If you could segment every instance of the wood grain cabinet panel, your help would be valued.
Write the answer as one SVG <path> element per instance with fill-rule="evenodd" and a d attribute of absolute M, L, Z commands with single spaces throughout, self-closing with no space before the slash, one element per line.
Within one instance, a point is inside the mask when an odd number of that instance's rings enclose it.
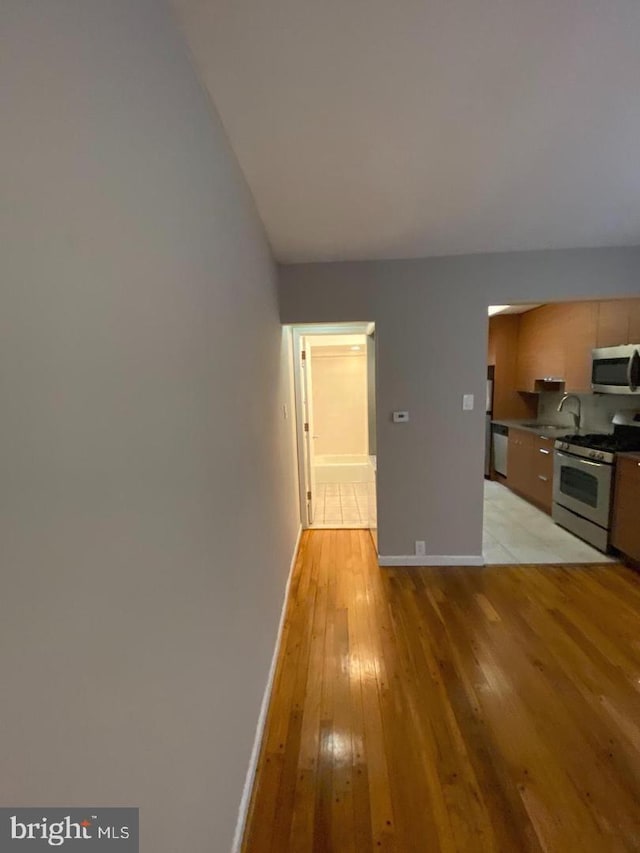
<path fill-rule="evenodd" d="M 629 342 L 630 313 L 631 305 L 636 300 L 607 300 L 598 303 L 598 312 L 596 346 L 605 347 L 625 345 Z"/>
<path fill-rule="evenodd" d="M 553 439 L 522 430 L 510 428 L 508 446 L 508 472 L 507 485 L 512 489 L 550 514 L 552 504 L 553 466 Z"/>
<path fill-rule="evenodd" d="M 563 314 L 556 305 L 544 305 L 525 313 L 521 316 L 518 352 L 518 369 L 517 373 L 518 389 L 525 392 L 536 392 L 538 382 L 549 377 L 564 378 L 565 370 L 565 336 L 563 328 Z"/>
<path fill-rule="evenodd" d="M 558 323 L 561 330 L 565 355 L 565 393 L 591 393 L 591 373 L 592 351 L 596 344 L 597 337 L 598 303 L 594 302 L 575 302 L 562 304 L 555 306 L 558 313 Z"/>
<path fill-rule="evenodd" d="M 614 547 L 635 561 L 640 562 L 640 455 L 618 457 L 616 468 L 615 491 L 611 540 Z"/>
<path fill-rule="evenodd" d="M 521 315 L 518 343 L 517 372 L 517 389 L 523 392 L 536 392 L 544 389 L 539 380 L 551 377 L 563 379 L 565 392 L 591 393 L 591 352 L 593 348 L 623 345 L 629 343 L 640 343 L 640 299 L 621 299 L 596 302 L 575 302 L 544 305 Z"/>
<path fill-rule="evenodd" d="M 553 460 L 554 440 L 543 436 L 534 436 L 531 450 L 532 482 L 532 492 L 531 496 L 532 500 L 548 513 L 551 513 L 552 505 L 553 473 Z"/>
<path fill-rule="evenodd" d="M 537 362 L 538 356 L 537 333 L 535 319 L 530 318 L 534 311 L 530 311 L 521 315 L 518 342 L 516 383 L 518 390 L 532 392 L 535 388 L 536 375 L 538 371 Z"/>
<path fill-rule="evenodd" d="M 640 299 L 630 300 L 629 321 L 629 343 L 634 344 L 640 344 Z"/>
<path fill-rule="evenodd" d="M 531 496 L 533 489 L 532 452 L 534 440 L 533 434 L 523 430 L 509 428 L 507 467 L 508 474 L 507 481 L 510 488 L 525 496 Z"/>
<path fill-rule="evenodd" d="M 494 366 L 493 415 L 495 419 L 534 419 L 537 413 L 537 399 L 518 393 L 516 375 L 520 315 L 497 315 L 489 319 L 488 357 L 488 366 Z"/>

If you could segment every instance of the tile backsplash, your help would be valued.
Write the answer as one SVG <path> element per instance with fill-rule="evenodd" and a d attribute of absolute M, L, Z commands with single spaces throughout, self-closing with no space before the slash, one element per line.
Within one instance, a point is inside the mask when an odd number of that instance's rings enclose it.
<path fill-rule="evenodd" d="M 611 432 L 613 428 L 611 421 L 614 414 L 618 411 L 640 411 L 640 396 L 597 394 L 579 394 L 582 406 L 582 420 L 583 430 L 594 432 Z M 538 420 L 545 423 L 563 425 L 573 430 L 573 420 L 569 413 L 576 410 L 575 403 L 569 400 L 563 412 L 558 413 L 557 408 L 562 398 L 562 393 L 543 392 L 539 394 L 538 411 Z"/>

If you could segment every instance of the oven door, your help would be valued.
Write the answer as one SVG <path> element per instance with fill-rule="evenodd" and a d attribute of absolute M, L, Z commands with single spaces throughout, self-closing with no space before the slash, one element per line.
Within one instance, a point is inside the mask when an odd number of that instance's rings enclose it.
<path fill-rule="evenodd" d="M 611 488 L 613 467 L 609 465 L 584 459 L 555 450 L 554 462 L 553 501 L 604 528 L 609 528 Z"/>

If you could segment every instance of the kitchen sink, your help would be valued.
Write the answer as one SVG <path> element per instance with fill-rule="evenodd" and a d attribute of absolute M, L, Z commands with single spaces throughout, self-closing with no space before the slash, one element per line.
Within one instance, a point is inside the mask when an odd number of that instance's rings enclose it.
<path fill-rule="evenodd" d="M 560 426 L 556 424 L 547 424 L 536 422 L 529 423 L 523 423 L 522 426 L 530 428 L 551 430 L 566 431 L 572 428 L 569 426 Z"/>

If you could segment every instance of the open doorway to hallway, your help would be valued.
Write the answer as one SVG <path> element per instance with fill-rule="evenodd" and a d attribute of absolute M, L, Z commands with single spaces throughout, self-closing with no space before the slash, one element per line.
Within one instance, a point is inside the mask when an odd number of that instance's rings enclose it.
<path fill-rule="evenodd" d="M 303 527 L 311 528 L 363 528 L 371 530 L 375 540 L 377 523 L 376 494 L 375 381 L 375 330 L 372 324 L 360 323 L 346 326 L 324 325 L 293 328 L 295 361 L 301 507 Z"/>

